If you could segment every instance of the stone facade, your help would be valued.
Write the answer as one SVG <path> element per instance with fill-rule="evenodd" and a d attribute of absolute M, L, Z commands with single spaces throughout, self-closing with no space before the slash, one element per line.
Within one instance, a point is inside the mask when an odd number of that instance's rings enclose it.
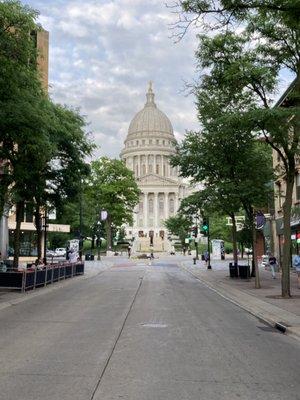
<path fill-rule="evenodd" d="M 164 226 L 164 220 L 177 213 L 181 199 L 188 195 L 188 188 L 183 182 L 178 173 L 178 169 L 171 167 L 169 160 L 171 156 L 175 154 L 176 141 L 171 123 L 167 116 L 161 111 L 157 107 L 154 101 L 154 95 L 151 82 L 148 91 L 146 95 L 147 99 L 145 106 L 141 111 L 137 113 L 130 124 L 127 137 L 124 143 L 124 147 L 121 153 L 121 157 L 125 162 L 127 167 L 133 171 L 138 185 L 141 191 L 140 200 L 139 204 L 134 211 L 134 223 L 132 227 L 127 227 L 127 236 L 136 238 L 147 237 L 166 239 L 166 229 Z"/>

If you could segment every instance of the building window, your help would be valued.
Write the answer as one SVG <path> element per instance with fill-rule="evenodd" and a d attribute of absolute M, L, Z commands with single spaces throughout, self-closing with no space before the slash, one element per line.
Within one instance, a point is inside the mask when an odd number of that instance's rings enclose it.
<path fill-rule="evenodd" d="M 142 145 L 145 145 L 145 140 L 142 140 Z"/>
<path fill-rule="evenodd" d="M 167 166 L 163 165 L 163 176 L 166 176 L 166 167 Z"/>
<path fill-rule="evenodd" d="M 165 140 L 163 140 L 163 145 L 165 145 Z"/>
<path fill-rule="evenodd" d="M 142 167 L 142 171 L 143 175 L 146 175 L 146 165 L 143 165 Z"/>
<path fill-rule="evenodd" d="M 159 144 L 159 140 L 157 138 L 156 143 L 158 146 Z"/>
<path fill-rule="evenodd" d="M 298 174 L 300 173 L 296 174 L 296 180 L 295 178 L 296 184 L 296 200 L 299 201 L 300 201 L 300 174 Z"/>
<path fill-rule="evenodd" d="M 159 174 L 159 164 L 157 164 L 156 167 L 156 174 Z"/>
<path fill-rule="evenodd" d="M 151 163 L 149 166 L 149 173 L 153 173 L 153 167 Z"/>
<path fill-rule="evenodd" d="M 150 139 L 149 142 L 150 145 L 152 145 L 152 139 Z"/>
<path fill-rule="evenodd" d="M 139 141 L 137 139 L 136 144 L 137 147 L 139 145 Z"/>

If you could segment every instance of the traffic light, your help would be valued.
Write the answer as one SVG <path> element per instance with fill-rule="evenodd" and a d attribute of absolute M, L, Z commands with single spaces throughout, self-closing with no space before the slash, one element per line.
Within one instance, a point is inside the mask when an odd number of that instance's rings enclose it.
<path fill-rule="evenodd" d="M 192 235 L 195 239 L 198 235 L 198 228 L 199 227 L 195 226 L 193 227 L 192 228 Z"/>
<path fill-rule="evenodd" d="M 208 218 L 204 217 L 202 223 L 201 229 L 201 233 L 205 235 L 203 236 L 208 236 L 209 228 L 209 223 Z"/>

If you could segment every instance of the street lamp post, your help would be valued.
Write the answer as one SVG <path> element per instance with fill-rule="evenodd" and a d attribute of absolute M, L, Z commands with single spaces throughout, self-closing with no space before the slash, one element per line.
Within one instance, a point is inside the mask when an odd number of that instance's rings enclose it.
<path fill-rule="evenodd" d="M 208 225 L 207 234 L 207 243 L 208 259 L 208 264 L 207 269 L 212 269 L 211 265 L 210 246 L 210 234 L 209 223 L 209 219 L 207 216 L 207 227 Z"/>
<path fill-rule="evenodd" d="M 44 222 L 43 226 L 44 230 L 44 259 L 46 262 L 47 258 L 47 229 L 49 225 L 48 225 L 47 208 L 45 205 L 44 214 Z"/>

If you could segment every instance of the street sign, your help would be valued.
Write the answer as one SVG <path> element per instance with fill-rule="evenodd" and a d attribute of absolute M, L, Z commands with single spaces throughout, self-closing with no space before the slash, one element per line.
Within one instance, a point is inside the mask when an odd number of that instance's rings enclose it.
<path fill-rule="evenodd" d="M 102 210 L 100 216 L 101 221 L 106 221 L 108 216 L 108 212 L 106 210 Z"/>
<path fill-rule="evenodd" d="M 260 211 L 256 213 L 256 217 L 255 219 L 256 225 L 256 229 L 260 230 L 263 229 L 264 225 L 265 225 L 266 221 L 265 215 L 261 212 Z"/>

